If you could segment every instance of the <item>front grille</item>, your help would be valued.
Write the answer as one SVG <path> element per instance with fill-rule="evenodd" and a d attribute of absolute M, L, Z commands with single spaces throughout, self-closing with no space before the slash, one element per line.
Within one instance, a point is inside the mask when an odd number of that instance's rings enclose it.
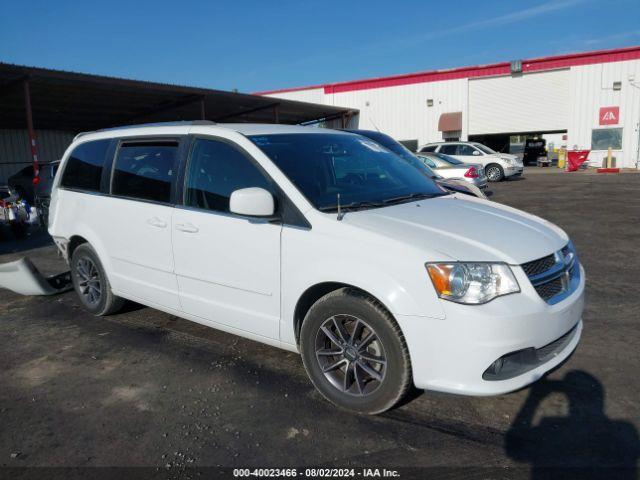
<path fill-rule="evenodd" d="M 564 288 L 562 282 L 561 278 L 556 278 L 556 279 L 546 283 L 536 286 L 535 285 L 535 289 L 542 299 L 547 300 L 562 292 Z"/>
<path fill-rule="evenodd" d="M 528 277 L 529 276 L 537 275 L 545 272 L 555 265 L 556 261 L 555 254 L 551 254 L 543 258 L 522 264 L 522 267 Z"/>
<path fill-rule="evenodd" d="M 560 302 L 569 295 L 577 288 L 580 278 L 580 270 L 575 250 L 570 242 L 556 253 L 547 256 L 521 265 L 539 296 L 549 304 L 554 304 Z"/>

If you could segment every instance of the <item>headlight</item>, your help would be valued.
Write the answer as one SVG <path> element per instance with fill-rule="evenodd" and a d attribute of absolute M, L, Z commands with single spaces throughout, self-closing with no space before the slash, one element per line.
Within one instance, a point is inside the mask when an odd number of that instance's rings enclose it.
<path fill-rule="evenodd" d="M 463 304 L 481 304 L 486 303 L 497 297 L 520 291 L 517 281 L 508 265 L 499 263 L 457 263 L 441 263 L 427 264 L 426 267 L 437 293 L 440 298 Z"/>

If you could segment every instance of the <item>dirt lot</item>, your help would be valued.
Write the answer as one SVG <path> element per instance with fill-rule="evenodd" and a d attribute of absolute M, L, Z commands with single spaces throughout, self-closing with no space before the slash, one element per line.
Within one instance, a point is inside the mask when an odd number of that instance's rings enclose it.
<path fill-rule="evenodd" d="M 592 476 L 636 478 L 640 421 L 640 327 L 640 254 L 640 174 L 611 176 L 527 173 L 525 179 L 495 185 L 493 199 L 537 214 L 563 227 L 574 240 L 587 273 L 587 304 L 583 339 L 573 358 L 546 379 L 525 390 L 493 398 L 470 398 L 417 392 L 407 404 L 378 417 L 363 417 L 336 410 L 314 391 L 296 355 L 212 330 L 147 308 L 136 307 L 107 318 L 95 318 L 83 312 L 73 292 L 54 297 L 26 298 L 0 289 L 0 465 L 6 467 L 42 466 L 73 467 L 115 466 L 148 467 L 134 472 L 175 476 L 190 475 L 192 467 L 298 466 L 439 467 L 426 470 L 402 470 L 402 478 L 450 477 L 507 478 L 545 475 L 547 466 L 592 467 L 573 472 L 581 478 Z M 24 246 L 35 247 L 27 252 L 44 271 L 53 272 L 61 266 L 52 246 L 43 247 L 37 235 L 23 244 L 0 241 L 0 263 L 26 253 L 8 252 Z M 35 471 L 0 470 L 0 476 L 14 476 Z M 597 470 L 616 465 L 632 470 Z"/>

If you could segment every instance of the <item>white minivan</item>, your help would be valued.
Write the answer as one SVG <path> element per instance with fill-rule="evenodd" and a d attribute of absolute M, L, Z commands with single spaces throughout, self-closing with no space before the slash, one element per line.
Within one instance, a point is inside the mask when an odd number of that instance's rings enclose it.
<path fill-rule="evenodd" d="M 50 207 L 49 231 L 70 265 L 74 286 L 84 307 L 95 315 L 113 314 L 128 299 L 209 326 L 301 354 L 311 381 L 327 399 L 344 408 L 371 414 L 386 411 L 399 401 L 412 384 L 421 389 L 472 395 L 492 395 L 512 391 L 534 382 L 573 353 L 581 336 L 585 275 L 572 243 L 560 228 L 540 218 L 485 200 L 447 192 L 424 175 L 416 175 L 414 167 L 372 140 L 352 133 L 300 126 L 184 122 L 106 130 L 78 135 L 66 152 L 55 180 Z"/>
<path fill-rule="evenodd" d="M 515 155 L 497 152 L 490 148 L 482 144 L 475 142 L 461 142 L 442 142 L 426 144 L 419 149 L 419 153 L 438 153 L 447 155 L 466 163 L 479 163 L 483 165 L 488 179 L 493 182 L 501 181 L 506 178 L 514 178 L 522 176 L 524 171 L 523 162 L 521 158 Z"/>

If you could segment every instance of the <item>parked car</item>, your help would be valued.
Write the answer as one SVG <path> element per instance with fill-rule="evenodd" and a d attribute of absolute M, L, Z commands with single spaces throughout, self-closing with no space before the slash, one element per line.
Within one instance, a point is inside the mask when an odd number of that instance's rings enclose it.
<path fill-rule="evenodd" d="M 429 152 L 442 153 L 453 157 L 464 162 L 475 163 L 479 163 L 483 165 L 489 181 L 500 181 L 506 178 L 514 178 L 523 175 L 524 168 L 521 159 L 514 155 L 499 153 L 484 145 L 474 142 L 440 142 L 427 144 L 423 146 L 418 151 L 422 153 Z"/>
<path fill-rule="evenodd" d="M 465 163 L 455 158 L 444 154 L 436 153 L 425 153 L 417 153 L 417 157 L 434 171 L 445 178 L 455 178 L 467 181 L 481 189 L 487 188 L 487 177 L 482 164 L 477 164 Z"/>
<path fill-rule="evenodd" d="M 35 179 L 33 165 L 30 164 L 8 178 L 8 183 L 17 194 L 31 205 L 36 205 L 38 202 L 38 198 L 42 199 L 46 199 L 50 198 L 51 186 L 60 163 L 60 160 L 54 162 L 39 164 L 39 176 Z"/>
<path fill-rule="evenodd" d="M 482 191 L 487 185 L 486 177 L 484 177 L 484 182 L 476 169 L 475 174 L 470 173 L 468 177 L 464 178 L 464 172 L 461 173 L 460 178 L 454 178 L 453 174 L 450 178 L 445 178 L 440 171 L 437 173 L 421 159 L 410 151 L 403 145 L 388 135 L 377 131 L 365 130 L 344 130 L 346 131 L 362 135 L 375 141 L 381 145 L 417 167 L 421 172 L 449 191 L 471 195 L 486 199 L 487 195 Z"/>
<path fill-rule="evenodd" d="M 300 354 L 311 381 L 326 398 L 340 407 L 374 415 L 395 406 L 412 384 L 418 388 L 469 395 L 501 394 L 528 386 L 565 360 L 579 344 L 586 278 L 574 247 L 564 230 L 537 217 L 500 204 L 446 193 L 425 175 L 415 175 L 415 167 L 372 140 L 352 133 L 300 126 L 189 122 L 106 130 L 77 136 L 66 152 L 52 190 L 49 231 L 69 264 L 74 286 L 83 307 L 97 316 L 116 312 L 127 299 L 197 322 Z"/>

